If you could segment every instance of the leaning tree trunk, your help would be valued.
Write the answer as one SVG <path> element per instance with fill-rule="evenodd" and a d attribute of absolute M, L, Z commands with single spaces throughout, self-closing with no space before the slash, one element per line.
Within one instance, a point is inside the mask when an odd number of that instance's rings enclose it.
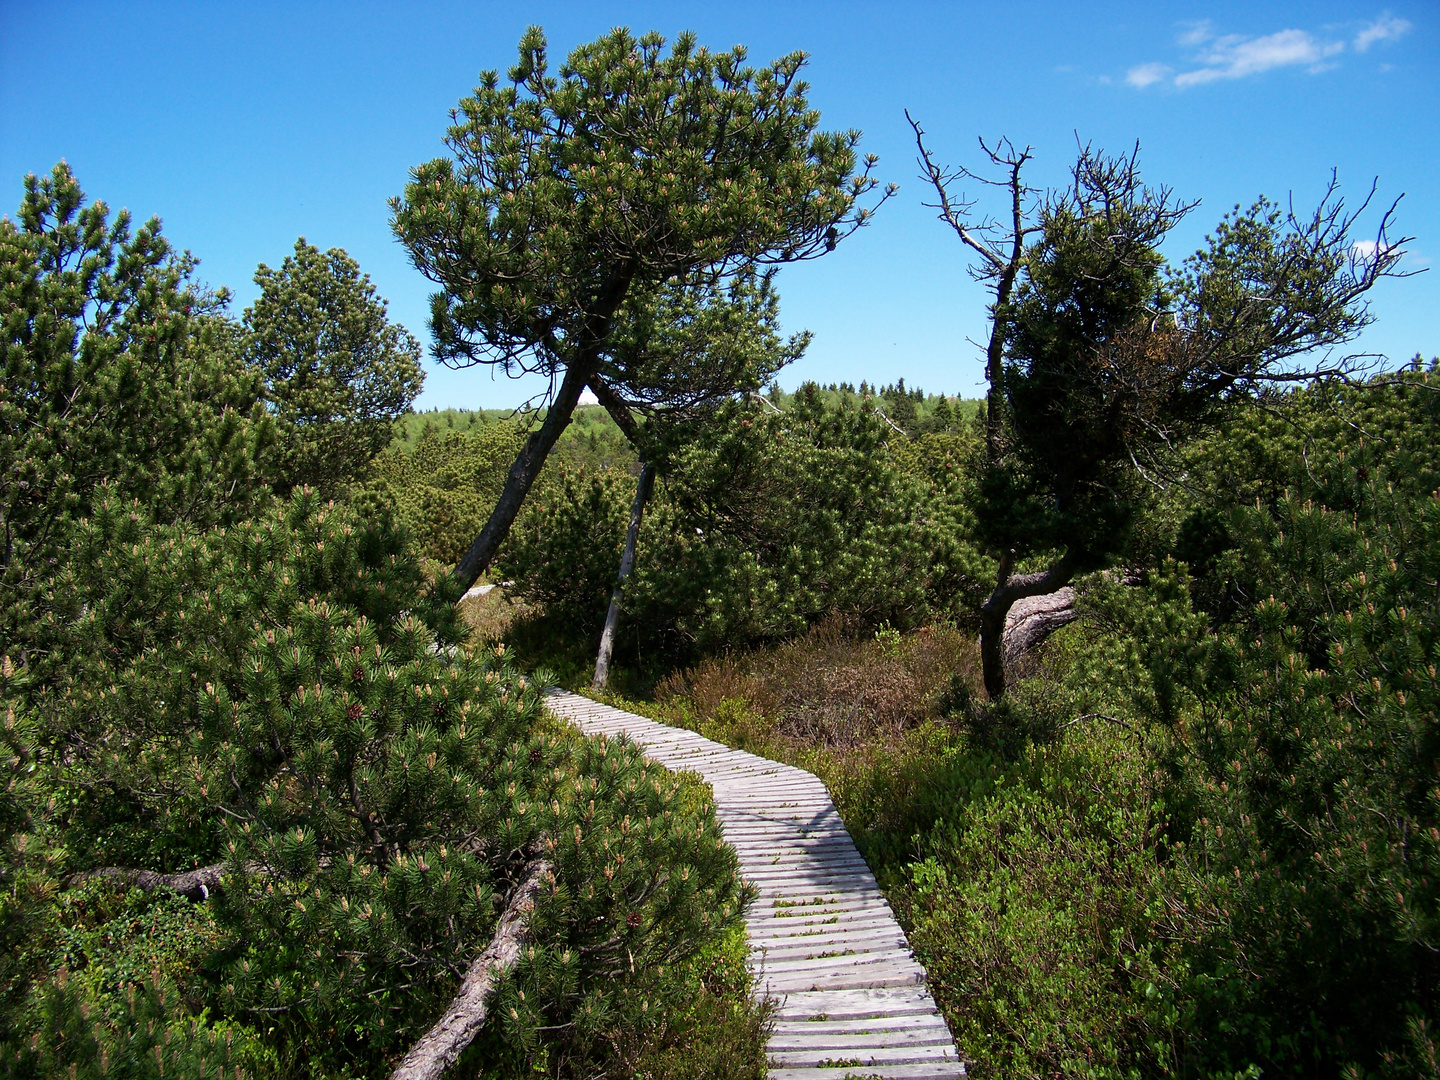
<path fill-rule="evenodd" d="M 468 590 L 488 567 L 500 545 L 508 534 L 528 493 L 560 435 L 571 420 L 580 396 L 591 374 L 590 367 L 576 363 L 569 368 L 539 430 L 531 434 L 510 469 L 503 491 L 489 519 L 453 572 L 464 590 Z"/>
<path fill-rule="evenodd" d="M 526 932 L 528 918 L 534 907 L 536 898 L 552 868 L 548 860 L 538 857 L 527 864 L 524 877 L 512 892 L 489 945 L 470 965 L 458 991 L 443 1015 L 415 1044 L 392 1073 L 390 1080 L 438 1080 L 456 1061 L 473 1040 L 487 1018 L 490 998 L 500 977 L 518 961 Z"/>
<path fill-rule="evenodd" d="M 1001 559 L 996 588 L 981 609 L 981 653 L 983 676 L 986 690 L 991 700 L 998 700 L 1005 693 L 1005 633 L 1007 618 L 1013 605 L 1021 599 L 1053 593 L 1067 585 L 1074 576 L 1077 562 L 1069 551 L 1048 570 L 1012 576 L 1013 552 L 1007 552 Z"/>
<path fill-rule="evenodd" d="M 507 535 L 528 493 L 560 435 L 571 420 L 581 393 L 598 368 L 604 345 L 611 332 L 614 315 L 624 300 L 634 274 L 634 266 L 618 265 L 595 299 L 595 305 L 576 338 L 576 348 L 565 368 L 566 373 L 539 430 L 531 434 L 511 468 L 499 501 L 483 529 L 452 572 L 464 590 L 468 590 L 488 567 Z"/>
<path fill-rule="evenodd" d="M 604 689 L 607 683 L 610 663 L 622 600 L 624 583 L 635 563 L 638 535 L 645 507 L 653 489 L 654 479 L 654 466 L 646 461 L 641 467 L 621 561 L 600 641 L 592 687 L 597 690 Z"/>

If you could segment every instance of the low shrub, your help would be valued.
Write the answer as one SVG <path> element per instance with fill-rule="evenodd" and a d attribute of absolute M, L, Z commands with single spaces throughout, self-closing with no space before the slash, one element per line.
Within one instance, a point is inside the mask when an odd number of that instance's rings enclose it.
<path fill-rule="evenodd" d="M 6 797 L 5 940 L 43 930 L 23 963 L 5 965 L 5 1030 L 21 1034 L 52 1012 L 58 1025 L 91 999 L 52 994 L 62 969 L 73 986 L 102 985 L 106 1001 L 147 964 L 159 972 L 156 994 L 183 991 L 182 1013 L 254 1024 L 283 1069 L 376 1076 L 415 1040 L 450 999 L 468 956 L 488 941 L 504 897 L 528 860 L 544 854 L 554 867 L 530 920 L 530 942 L 494 1000 L 495 1020 L 474 1052 L 477 1064 L 519 1076 L 541 1063 L 554 1076 L 594 1075 L 617 1067 L 615 1054 L 662 1018 L 687 1016 L 707 972 L 693 961 L 737 926 L 748 897 L 706 798 L 623 743 L 584 739 L 546 716 L 537 683 L 513 669 L 499 649 L 464 650 L 448 583 L 433 593 L 395 528 L 298 494 L 276 518 L 207 533 L 149 522 L 140 508 L 106 502 L 77 536 L 72 561 L 57 568 L 42 619 L 53 646 L 26 664 L 3 664 L 4 697 L 15 704 L 13 775 L 41 780 Z M 206 901 L 201 922 L 185 922 L 188 902 L 147 901 L 172 929 L 160 954 L 153 935 L 135 934 L 114 957 L 86 929 L 74 877 L 110 864 L 170 872 L 223 862 L 226 885 Z"/>
<path fill-rule="evenodd" d="M 868 406 L 826 406 L 814 392 L 801 392 L 783 414 L 758 412 L 751 404 L 722 410 L 699 434 L 668 452 L 642 527 L 636 566 L 627 583 L 617 658 L 631 666 L 664 671 L 725 650 L 790 639 L 835 613 L 860 633 L 886 626 L 904 628 L 977 610 L 980 581 L 993 578 L 993 568 L 964 538 L 966 506 L 953 490 L 960 481 L 959 464 L 945 439 L 927 445 L 938 457 L 921 467 L 909 442 L 892 452 L 886 438 L 893 433 Z M 516 582 L 517 594 L 541 607 L 549 640 L 572 639 L 593 653 L 615 579 L 635 488 L 631 475 L 564 473 L 531 500 L 499 556 L 496 574 Z"/>
<path fill-rule="evenodd" d="M 744 701 L 748 707 L 774 719 L 776 734 L 810 747 L 841 747 L 890 738 L 939 716 L 940 697 L 949 677 L 964 678 L 959 672 L 978 673 L 978 652 L 973 641 L 948 624 L 926 626 L 907 636 L 884 630 L 868 635 L 857 633 L 853 621 L 833 615 L 803 636 L 769 649 L 745 653 L 728 653 L 667 676 L 655 686 L 657 702 L 686 700 L 703 716 L 717 716 L 726 701 Z"/>
<path fill-rule="evenodd" d="M 833 621 L 779 647 L 709 660 L 661 682 L 655 703 L 626 703 L 631 708 L 741 748 L 809 769 L 824 779 L 851 834 L 905 926 L 973 1076 L 1112 1076 L 1167 1073 L 1175 1065 L 1175 929 L 1164 922 L 1170 891 L 1155 850 L 1165 813 L 1145 745 L 1135 734 L 1102 721 L 1063 726 L 1100 702 L 1076 661 L 1091 647 L 1084 627 L 1073 627 L 1054 638 L 1002 712 L 1015 729 L 1002 745 L 979 737 L 977 717 L 997 726 L 1002 711 L 980 700 L 978 649 L 972 638 L 943 625 L 903 635 L 848 635 Z M 861 705 L 862 722 L 800 731 L 786 724 L 787 708 L 809 717 L 840 713 L 869 688 L 892 688 L 907 709 L 884 720 Z"/>
<path fill-rule="evenodd" d="M 931 985 L 975 1077 L 1047 1076 L 1104 1077 L 1168 1074 L 1173 1066 L 1174 977 L 1167 968 L 1168 935 L 1158 926 L 1168 897 L 1155 855 L 1156 831 L 1164 822 L 1145 757 L 1128 734 L 1103 728 L 1079 730 L 1060 743 L 1027 746 L 1014 761 L 960 748 L 927 777 L 927 800 L 942 811 L 932 826 L 912 839 L 914 861 L 907 869 L 909 881 L 892 880 L 891 891 Z"/>

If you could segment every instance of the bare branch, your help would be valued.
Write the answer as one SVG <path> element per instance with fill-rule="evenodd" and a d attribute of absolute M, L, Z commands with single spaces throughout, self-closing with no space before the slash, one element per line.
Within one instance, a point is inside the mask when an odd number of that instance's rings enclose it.
<path fill-rule="evenodd" d="M 414 1045 L 391 1075 L 391 1080 L 438 1080 L 456 1061 L 477 1034 L 487 1018 L 489 1000 L 500 977 L 517 963 L 526 932 L 528 918 L 535 905 L 537 894 L 553 872 L 549 860 L 537 856 L 527 863 L 523 877 L 511 894 L 490 943 L 470 965 L 457 993 L 441 1017 Z"/>

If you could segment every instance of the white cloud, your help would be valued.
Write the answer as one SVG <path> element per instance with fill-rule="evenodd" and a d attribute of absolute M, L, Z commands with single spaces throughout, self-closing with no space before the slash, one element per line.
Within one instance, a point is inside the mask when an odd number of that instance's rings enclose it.
<path fill-rule="evenodd" d="M 1322 69 L 1324 61 L 1342 51 L 1345 47 L 1343 42 L 1325 42 L 1318 40 L 1306 31 L 1289 29 L 1257 38 L 1246 38 L 1239 35 L 1229 35 L 1213 39 L 1202 52 L 1198 60 L 1205 66 L 1176 75 L 1174 82 L 1180 88 L 1226 79 L 1242 78 L 1281 67 L 1304 65 L 1312 71 Z"/>
<path fill-rule="evenodd" d="M 1365 52 L 1372 44 L 1397 40 L 1411 30 L 1411 24 L 1406 20 L 1393 17 L 1387 12 L 1374 22 L 1360 31 L 1354 41 L 1354 47 L 1357 52 Z"/>
<path fill-rule="evenodd" d="M 1210 20 L 1202 20 L 1194 23 L 1184 24 L 1189 27 L 1178 39 L 1180 44 L 1188 46 L 1199 45 L 1212 38 L 1214 34 Z"/>
<path fill-rule="evenodd" d="M 1127 73 L 1125 81 L 1135 87 L 1143 89 L 1155 83 L 1165 81 L 1168 77 L 1172 69 L 1161 63 L 1148 63 L 1130 69 Z"/>
<path fill-rule="evenodd" d="M 1179 90 L 1220 80 L 1241 79 L 1279 68 L 1302 67 L 1313 75 L 1336 66 L 1335 57 L 1347 50 L 1347 43 L 1328 34 L 1318 36 L 1302 29 L 1285 29 L 1271 34 L 1254 37 L 1236 34 L 1218 35 L 1209 19 L 1181 24 L 1177 42 L 1193 52 L 1191 64 L 1175 74 L 1175 67 L 1161 62 L 1144 63 L 1128 69 L 1124 82 L 1141 90 L 1166 82 Z M 1412 23 L 1385 12 L 1357 32 L 1349 46 L 1357 53 L 1367 52 L 1372 45 L 1396 41 L 1412 30 Z"/>

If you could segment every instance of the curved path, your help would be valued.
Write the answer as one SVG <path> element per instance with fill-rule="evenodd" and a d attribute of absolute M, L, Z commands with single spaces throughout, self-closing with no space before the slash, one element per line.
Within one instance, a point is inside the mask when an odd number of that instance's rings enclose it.
<path fill-rule="evenodd" d="M 628 735 L 649 757 L 671 769 L 694 771 L 713 786 L 717 816 L 739 857 L 743 875 L 759 888 L 759 897 L 746 918 L 757 994 L 771 993 L 782 1001 L 768 1049 L 772 1061 L 771 1080 L 839 1080 L 850 1076 L 891 1080 L 956 1080 L 966 1075 L 949 1031 L 925 985 L 925 973 L 911 953 L 901 928 L 844 826 L 822 782 L 812 774 L 565 692 L 551 691 L 549 708 L 588 734 Z"/>

